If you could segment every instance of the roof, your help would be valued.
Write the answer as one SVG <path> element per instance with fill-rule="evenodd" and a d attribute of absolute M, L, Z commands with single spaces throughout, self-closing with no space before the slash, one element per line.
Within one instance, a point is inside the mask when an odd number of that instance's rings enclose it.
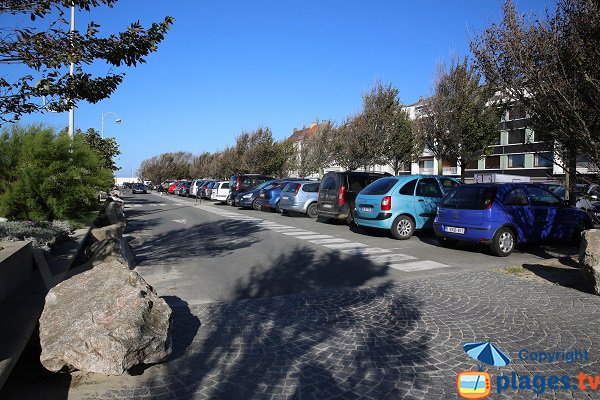
<path fill-rule="evenodd" d="M 304 127 L 302 127 L 304 128 L 299 130 L 295 128 L 293 133 L 292 134 L 288 139 L 294 142 L 298 142 L 303 140 L 309 137 L 315 133 L 316 133 L 319 128 L 322 124 L 318 124 L 313 122 L 308 128 Z"/>

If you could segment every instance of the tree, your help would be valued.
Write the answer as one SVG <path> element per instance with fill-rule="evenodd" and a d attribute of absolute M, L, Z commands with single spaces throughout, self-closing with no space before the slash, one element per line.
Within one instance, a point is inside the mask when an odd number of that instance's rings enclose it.
<path fill-rule="evenodd" d="M 461 168 L 461 179 L 464 179 L 464 171 L 467 164 L 472 161 L 479 160 L 486 152 L 489 145 L 493 144 L 499 134 L 498 127 L 500 116 L 500 111 L 496 104 L 491 102 L 493 91 L 489 85 L 480 85 L 481 77 L 468 62 L 467 57 L 460 61 L 453 59 L 449 70 L 440 64 L 434 95 L 424 101 L 421 117 L 417 119 L 416 126 L 417 135 L 422 144 L 438 159 L 438 174 L 442 174 L 443 160 L 456 161 Z"/>
<path fill-rule="evenodd" d="M 384 86 L 381 82 L 377 82 L 372 90 L 363 96 L 363 111 L 362 116 L 365 121 L 365 136 L 374 160 L 391 166 L 395 174 L 399 172 L 404 165 L 411 163 L 417 153 L 417 148 L 413 133 L 412 122 L 407 112 L 402 109 L 398 95 L 399 91 L 391 85 Z"/>
<path fill-rule="evenodd" d="M 99 132 L 92 128 L 90 128 L 83 134 L 79 129 L 77 133 L 83 135 L 84 140 L 98 155 L 102 161 L 102 167 L 114 172 L 120 169 L 115 162 L 115 158 L 121 154 L 118 144 L 114 138 L 107 138 L 105 139 L 100 136 Z"/>
<path fill-rule="evenodd" d="M 365 118 L 359 114 L 352 117 L 348 117 L 335 131 L 333 146 L 335 160 L 339 165 L 348 170 L 353 170 L 374 164 L 374 156 L 372 151 L 366 150 L 373 147 L 373 143 L 369 143 L 364 133 L 366 123 Z"/>
<path fill-rule="evenodd" d="M 190 167 L 192 159 L 192 153 L 180 151 L 179 152 L 169 153 L 164 153 L 143 161 L 140 166 L 139 175 L 145 180 L 151 180 L 152 182 L 159 183 L 167 179 L 184 179 L 190 177 Z"/>
<path fill-rule="evenodd" d="M 308 176 L 313 173 L 323 174 L 323 169 L 333 161 L 333 142 L 335 138 L 335 128 L 332 123 L 328 121 L 317 123 L 316 131 L 311 135 L 302 139 L 298 147 L 298 153 L 296 156 L 296 166 L 300 176 Z"/>
<path fill-rule="evenodd" d="M 88 12 L 101 5 L 111 8 L 118 0 L 4 0 L 0 6 L 4 26 L 9 32 L 0 36 L 0 64 L 18 64 L 31 69 L 31 73 L 11 80 L 7 75 L 0 76 L 0 125 L 17 120 L 21 115 L 45 110 L 66 111 L 82 100 L 94 103 L 109 97 L 123 80 L 124 74 L 110 72 L 104 76 L 95 76 L 82 70 L 82 66 L 102 61 L 114 67 L 133 66 L 145 62 L 144 57 L 155 51 L 174 21 L 173 17 L 166 17 L 161 23 L 153 23 L 148 29 L 144 29 L 139 22 L 132 23 L 125 31 L 105 37 L 98 37 L 100 25 L 90 22 L 85 30 L 69 32 L 69 23 L 65 18 L 65 10 L 74 5 L 79 12 L 84 11 Z M 26 15 L 31 19 L 33 26 L 7 26 L 9 17 L 13 15 L 15 24 L 19 24 Z M 68 74 L 71 62 L 78 66 L 73 75 Z M 42 96 L 47 97 L 49 102 L 44 106 L 37 99 Z"/>
<path fill-rule="evenodd" d="M 19 150 L 12 154 L 17 159 L 12 161 L 16 173 L 0 186 L 6 190 L 0 195 L 0 214 L 13 219 L 53 220 L 58 219 L 75 219 L 95 209 L 95 201 L 98 190 L 107 190 L 113 183 L 112 171 L 102 167 L 102 161 L 95 151 L 89 147 L 81 135 L 77 135 L 72 142 L 66 134 L 62 133 L 57 134 L 51 129 L 36 124 L 27 128 L 14 127 L 12 133 L 4 131 L 1 137 L 4 144 L 13 141 L 10 147 Z"/>
<path fill-rule="evenodd" d="M 529 23 L 524 16 L 519 15 L 511 1 L 506 1 L 503 8 L 503 19 L 501 23 L 492 25 L 471 43 L 471 49 L 476 59 L 478 68 L 482 71 L 487 81 L 495 85 L 507 100 L 522 104 L 526 109 L 529 123 L 535 131 L 543 134 L 556 144 L 555 149 L 564 161 L 568 192 L 575 193 L 577 155 L 583 155 L 600 166 L 600 58 L 600 6 L 597 0 L 559 0 L 555 12 L 545 14 L 545 19 L 538 19 Z M 571 203 L 576 201 L 575 196 L 569 196 Z"/>

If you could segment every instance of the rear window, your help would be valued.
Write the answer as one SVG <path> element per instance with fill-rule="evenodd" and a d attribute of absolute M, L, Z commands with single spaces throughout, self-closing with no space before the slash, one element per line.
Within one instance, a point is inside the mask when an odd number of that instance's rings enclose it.
<path fill-rule="evenodd" d="M 496 189 L 492 187 L 484 187 L 470 186 L 459 186 L 450 191 L 446 197 L 441 201 L 441 206 L 451 208 L 481 210 L 485 209 L 489 202 L 495 199 L 496 193 Z"/>
<path fill-rule="evenodd" d="M 322 189 L 327 190 L 333 190 L 337 189 L 336 179 L 332 176 L 329 176 L 323 181 L 322 185 Z"/>
<path fill-rule="evenodd" d="M 365 187 L 381 178 L 381 176 L 365 175 L 362 174 L 358 175 L 349 174 L 348 177 L 349 190 L 357 193 L 364 189 Z"/>
<path fill-rule="evenodd" d="M 299 184 L 289 182 L 291 183 L 287 183 L 283 189 L 283 191 L 287 192 L 291 192 L 295 191 Z"/>
<path fill-rule="evenodd" d="M 229 189 L 230 185 L 228 182 L 226 182 L 222 184 L 221 188 L 224 189 Z"/>
<path fill-rule="evenodd" d="M 399 180 L 392 178 L 382 178 L 372 183 L 367 186 L 362 190 L 361 194 L 370 195 L 382 195 L 388 193 L 392 188 Z"/>
<path fill-rule="evenodd" d="M 399 192 L 400 194 L 405 195 L 410 195 L 410 196 L 414 195 L 415 190 L 418 179 L 414 179 L 410 181 L 403 185 Z"/>
<path fill-rule="evenodd" d="M 305 184 L 302 189 L 305 192 L 311 193 L 315 193 L 318 192 L 319 188 L 319 183 L 311 183 L 309 184 Z"/>

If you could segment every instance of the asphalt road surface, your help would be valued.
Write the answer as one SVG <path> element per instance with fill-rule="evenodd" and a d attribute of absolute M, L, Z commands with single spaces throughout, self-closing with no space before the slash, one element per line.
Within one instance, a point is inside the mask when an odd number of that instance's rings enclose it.
<path fill-rule="evenodd" d="M 392 239 L 385 231 L 373 232 L 340 224 L 319 222 L 302 215 L 286 216 L 274 213 L 240 209 L 207 201 L 195 205 L 194 199 L 164 194 L 151 194 L 126 195 L 126 216 L 129 222 L 128 234 L 134 238 L 131 243 L 135 251 L 138 264 L 137 270 L 162 295 L 176 296 L 191 305 L 212 302 L 264 297 L 312 291 L 324 288 L 368 287 L 420 278 L 440 278 L 456 272 L 472 272 L 474 279 L 481 271 L 516 265 L 533 264 L 547 258 L 577 254 L 577 247 L 561 244 L 522 246 L 508 258 L 493 257 L 484 246 L 463 245 L 450 249 L 439 246 L 432 232 L 418 232 L 411 240 L 401 241 Z"/>

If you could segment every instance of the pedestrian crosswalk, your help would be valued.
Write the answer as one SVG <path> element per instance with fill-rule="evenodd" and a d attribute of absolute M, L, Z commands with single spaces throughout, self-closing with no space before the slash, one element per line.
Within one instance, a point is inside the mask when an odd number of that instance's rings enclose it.
<path fill-rule="evenodd" d="M 201 209 L 216 215 L 241 222 L 252 224 L 263 229 L 301 240 L 335 251 L 350 255 L 360 256 L 375 264 L 382 265 L 386 265 L 391 268 L 405 272 L 412 272 L 448 268 L 452 266 L 431 260 L 418 260 L 417 257 L 398 252 L 399 248 L 391 249 L 386 249 L 373 246 L 330 235 L 307 230 L 296 227 L 254 217 L 230 211 L 219 207 L 202 205 Z"/>

